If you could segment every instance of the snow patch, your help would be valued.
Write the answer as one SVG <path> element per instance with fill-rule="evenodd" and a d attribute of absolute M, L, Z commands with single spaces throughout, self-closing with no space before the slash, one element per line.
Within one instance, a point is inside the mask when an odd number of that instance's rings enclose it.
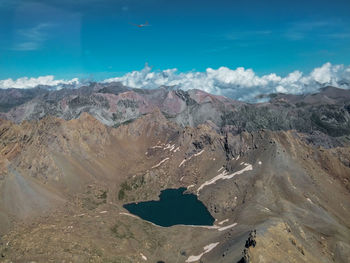
<path fill-rule="evenodd" d="M 158 145 L 151 147 L 151 149 L 162 148 L 164 148 L 162 146 Z"/>
<path fill-rule="evenodd" d="M 136 216 L 129 213 L 123 212 L 118 213 L 121 215 L 125 215 L 139 219 L 140 218 Z"/>
<path fill-rule="evenodd" d="M 171 145 L 172 144 L 168 144 L 166 145 L 165 146 L 163 149 L 166 150 L 170 149 L 168 150 L 171 151 L 175 148 L 175 144 Z"/>
<path fill-rule="evenodd" d="M 194 156 L 198 156 L 202 154 L 204 151 L 203 149 L 202 151 L 201 151 L 198 153 L 194 154 Z"/>
<path fill-rule="evenodd" d="M 159 167 L 159 166 L 168 160 L 169 160 L 169 157 L 166 158 L 161 161 L 156 165 L 153 166 L 152 169 L 155 168 Z"/>
<path fill-rule="evenodd" d="M 188 161 L 193 157 L 195 157 L 200 155 L 205 151 L 203 150 L 199 152 L 190 156 L 189 158 L 185 158 L 180 164 L 179 167 L 180 167 L 187 161 Z"/>
<path fill-rule="evenodd" d="M 310 198 L 306 198 L 309 203 L 310 201 L 311 205 L 313 203 L 311 199 Z"/>
<path fill-rule="evenodd" d="M 220 228 L 220 226 L 214 225 L 210 226 L 202 225 L 189 225 L 179 224 L 178 226 L 190 227 L 199 228 L 212 229 L 216 230 Z"/>
<path fill-rule="evenodd" d="M 220 180 L 224 180 L 233 178 L 236 174 L 237 175 L 241 174 L 247 171 L 253 170 L 252 165 L 248 164 L 247 165 L 247 166 L 241 170 L 238 171 L 231 174 L 227 174 L 227 171 L 225 170 L 220 174 L 216 176 L 210 180 L 207 181 L 202 184 L 197 190 L 197 195 L 201 189 L 202 190 L 205 186 L 216 183 L 216 181 Z"/>
<path fill-rule="evenodd" d="M 223 231 L 231 228 L 237 225 L 237 223 L 234 223 L 232 224 L 218 229 L 218 231 Z"/>
<path fill-rule="evenodd" d="M 229 221 L 229 219 L 226 219 L 222 221 L 217 224 L 222 225 L 224 223 Z"/>
<path fill-rule="evenodd" d="M 143 260 L 147 261 L 147 258 L 144 254 L 140 253 L 141 256 Z"/>
<path fill-rule="evenodd" d="M 219 243 L 219 242 L 215 243 L 212 243 L 208 245 L 203 248 L 204 250 L 200 255 L 196 256 L 190 256 L 186 261 L 187 263 L 192 262 L 199 261 L 204 254 L 208 253 L 216 247 Z"/>
<path fill-rule="evenodd" d="M 179 167 L 181 167 L 186 161 L 186 159 L 185 159 L 180 163 Z"/>

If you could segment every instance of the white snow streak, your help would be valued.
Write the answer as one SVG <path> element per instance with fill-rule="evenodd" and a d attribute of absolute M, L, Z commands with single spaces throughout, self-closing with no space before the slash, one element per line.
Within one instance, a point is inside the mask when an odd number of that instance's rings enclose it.
<path fill-rule="evenodd" d="M 164 148 L 161 146 L 158 145 L 151 147 L 151 149 L 160 148 Z"/>
<path fill-rule="evenodd" d="M 164 146 L 166 147 L 162 148 L 165 150 L 169 149 L 169 151 L 171 151 L 175 148 L 175 144 L 171 145 L 172 144 L 168 144 Z"/>
<path fill-rule="evenodd" d="M 311 203 L 312 204 L 313 204 L 312 200 L 309 198 L 307 198 L 307 201 Z"/>
<path fill-rule="evenodd" d="M 222 225 L 224 223 L 229 221 L 229 219 L 226 219 L 222 221 L 217 224 Z"/>
<path fill-rule="evenodd" d="M 155 168 L 159 167 L 161 164 L 170 159 L 168 158 L 170 157 L 168 157 L 164 159 L 158 163 L 158 164 L 153 166 L 152 169 Z"/>
<path fill-rule="evenodd" d="M 204 247 L 204 250 L 200 255 L 196 256 L 190 256 L 186 261 L 187 263 L 192 262 L 194 262 L 200 260 L 200 259 L 204 254 L 208 253 L 216 247 L 219 243 L 219 242 L 215 243 L 212 243 Z"/>
<path fill-rule="evenodd" d="M 124 212 L 121 212 L 118 214 L 130 216 L 135 218 L 140 219 L 140 218 L 132 214 Z"/>
<path fill-rule="evenodd" d="M 225 170 L 220 174 L 216 176 L 210 180 L 207 181 L 202 184 L 197 190 L 197 195 L 201 189 L 202 190 L 205 186 L 216 183 L 216 181 L 220 180 L 224 180 L 233 178 L 236 174 L 237 175 L 241 174 L 247 171 L 253 170 L 252 165 L 248 164 L 247 165 L 247 166 L 241 170 L 238 171 L 228 175 L 226 170 Z"/>
<path fill-rule="evenodd" d="M 216 172 L 220 172 L 223 168 L 224 170 L 224 167 L 222 167 Z"/>
<path fill-rule="evenodd" d="M 140 254 L 143 260 L 147 261 L 147 257 L 141 253 Z"/>
<path fill-rule="evenodd" d="M 180 163 L 179 167 L 181 167 L 186 161 L 186 159 L 185 159 Z"/>
<path fill-rule="evenodd" d="M 190 160 L 192 157 L 196 157 L 200 155 L 205 151 L 203 150 L 199 152 L 190 156 L 187 160 L 186 158 L 180 163 L 179 167 L 181 167 L 185 162 Z"/>
<path fill-rule="evenodd" d="M 194 156 L 198 156 L 202 154 L 204 151 L 203 149 L 202 151 L 201 151 L 198 153 L 194 154 Z"/>
<path fill-rule="evenodd" d="M 237 223 L 233 223 L 233 224 L 223 227 L 219 228 L 218 231 L 223 231 L 231 228 L 237 225 Z"/>
<path fill-rule="evenodd" d="M 151 149 L 158 149 L 169 150 L 170 152 L 174 152 L 174 153 L 180 150 L 180 147 L 174 148 L 176 147 L 175 144 L 169 144 L 171 143 L 164 144 L 166 143 L 161 143 L 160 145 L 156 145 L 151 147 Z M 158 143 L 160 143 L 159 141 Z"/>

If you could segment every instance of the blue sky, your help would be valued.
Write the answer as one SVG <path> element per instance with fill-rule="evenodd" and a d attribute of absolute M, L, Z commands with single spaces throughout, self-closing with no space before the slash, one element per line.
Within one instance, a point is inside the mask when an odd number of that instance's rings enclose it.
<path fill-rule="evenodd" d="M 299 1 L 249 0 L 245 1 L 223 0 L 210 1 L 206 0 L 169 1 L 161 0 L 78 0 L 74 1 L 62 0 L 0 0 L 0 79 L 52 75 L 61 78 L 85 78 L 102 79 L 121 75 L 129 71 L 142 69 L 146 61 L 156 69 L 177 68 L 181 73 L 192 70 L 203 71 L 208 67 L 215 68 L 225 66 L 233 69 L 239 67 L 251 68 L 258 74 L 274 73 L 283 75 L 295 70 L 307 72 L 327 62 L 350 65 L 350 0 L 337 0 L 331 1 L 317 0 Z M 142 28 L 135 27 L 130 23 L 143 23 L 148 20 L 151 26 Z"/>

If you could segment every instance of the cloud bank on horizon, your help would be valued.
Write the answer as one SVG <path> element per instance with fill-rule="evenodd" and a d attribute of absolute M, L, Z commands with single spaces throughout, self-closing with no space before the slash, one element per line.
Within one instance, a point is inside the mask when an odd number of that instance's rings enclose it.
<path fill-rule="evenodd" d="M 59 87 L 63 85 L 77 85 L 80 83 L 78 78 L 74 78 L 70 80 L 55 80 L 55 78 L 52 74 L 47 76 L 41 76 L 37 78 L 33 78 L 24 77 L 14 80 L 10 78 L 5 80 L 0 80 L 0 89 L 5 89 L 12 88 L 21 89 L 34 88 L 38 86 L 42 86 Z"/>
<path fill-rule="evenodd" d="M 152 89 L 161 86 L 175 86 L 184 90 L 195 89 L 199 89 L 213 94 L 226 96 L 237 100 L 248 101 L 256 101 L 257 95 L 277 93 L 300 94 L 314 92 L 323 86 L 330 85 L 341 88 L 350 89 L 350 66 L 338 65 L 333 65 L 330 63 L 326 63 L 320 67 L 313 70 L 310 74 L 306 75 L 299 71 L 295 71 L 284 77 L 279 76 L 273 73 L 259 77 L 252 69 L 247 69 L 240 67 L 234 70 L 225 67 L 221 67 L 217 70 L 209 68 L 204 72 L 196 72 L 178 73 L 176 69 L 170 69 L 157 72 L 153 72 L 150 67 L 146 65 L 144 69 L 140 71 L 135 71 L 128 73 L 123 76 L 105 80 L 105 82 L 120 82 L 127 87 Z"/>
<path fill-rule="evenodd" d="M 217 69 L 208 68 L 205 72 L 190 72 L 182 73 L 177 71 L 177 69 L 170 69 L 159 71 L 152 71 L 152 68 L 147 65 L 141 70 L 128 73 L 120 77 L 111 78 L 103 81 L 104 83 L 119 82 L 128 87 L 135 88 L 153 89 L 163 86 L 170 86 L 184 90 L 195 89 L 199 89 L 213 94 L 226 96 L 236 100 L 256 102 L 258 95 L 265 95 L 273 93 L 301 94 L 315 92 L 320 88 L 329 85 L 350 90 L 350 66 L 338 65 L 333 65 L 330 63 L 326 63 L 320 67 L 313 69 L 307 76 L 298 70 L 290 73 L 284 77 L 279 76 L 274 73 L 261 76 L 256 75 L 252 69 L 247 69 L 240 67 L 234 70 L 224 67 Z M 22 77 L 16 80 L 9 79 L 5 80 L 0 80 L 0 88 L 33 88 L 39 85 L 61 87 L 64 85 L 80 86 L 80 81 L 76 78 L 69 80 L 55 80 L 53 76 L 43 76 L 45 77 L 33 78 Z"/>

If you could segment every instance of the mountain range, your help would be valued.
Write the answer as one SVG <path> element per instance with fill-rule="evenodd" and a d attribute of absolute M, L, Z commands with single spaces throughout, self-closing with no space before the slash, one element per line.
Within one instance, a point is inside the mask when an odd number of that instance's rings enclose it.
<path fill-rule="evenodd" d="M 186 91 L 166 86 L 150 90 L 130 88 L 116 82 L 106 83 L 91 83 L 78 88 L 49 89 L 43 86 L 30 89 L 5 89 L 0 91 L 0 262 L 254 262 L 350 262 L 350 91 L 329 86 L 316 93 L 303 95 L 271 94 L 263 98 L 265 102 L 252 104 L 234 100 L 195 89 Z M 187 193 L 194 193 L 216 220 L 212 227 L 198 227 L 181 225 L 161 227 L 127 213 L 122 204 L 158 199 L 162 189 L 185 187 Z"/>

